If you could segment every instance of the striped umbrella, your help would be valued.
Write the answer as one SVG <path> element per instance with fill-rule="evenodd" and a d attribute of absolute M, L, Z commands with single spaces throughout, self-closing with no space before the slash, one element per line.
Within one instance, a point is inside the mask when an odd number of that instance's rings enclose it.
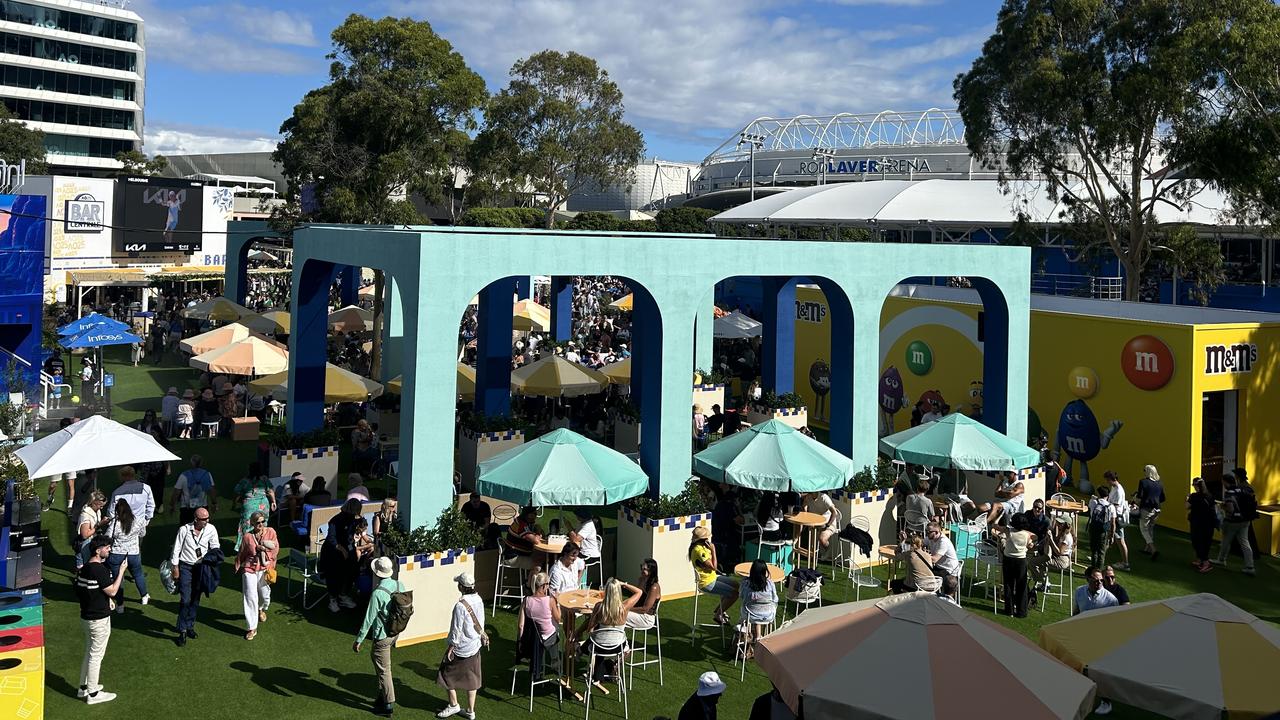
<path fill-rule="evenodd" d="M 611 383 L 622 385 L 630 384 L 632 372 L 632 358 L 626 358 L 616 362 L 605 365 L 599 371 L 608 377 Z"/>
<path fill-rule="evenodd" d="M 189 361 L 190 366 L 203 370 L 241 375 L 260 375 L 285 371 L 288 367 L 288 351 L 277 343 L 266 340 L 255 334 L 241 341 L 194 356 Z"/>
<path fill-rule="evenodd" d="M 513 330 L 525 331 L 546 332 L 551 328 L 551 317 L 549 309 L 531 300 L 521 300 L 513 305 Z"/>
<path fill-rule="evenodd" d="M 1001 717 L 1080 720 L 1089 714 L 1094 698 L 1094 683 L 1068 668 L 1017 633 L 971 613 L 932 594 L 911 594 L 811 609 L 760 641 L 756 659 L 793 712 L 803 711 L 806 720 L 933 718 L 939 720 L 961 720 L 988 715 Z M 992 693 L 993 712 L 980 709 L 975 691 L 984 687 Z"/>
<path fill-rule="evenodd" d="M 188 307 L 180 313 L 185 317 L 199 319 L 205 319 L 222 322 L 234 321 L 246 315 L 254 314 L 249 309 L 224 297 L 215 297 Z"/>
<path fill-rule="evenodd" d="M 264 340 L 267 339 L 242 322 L 234 322 L 180 341 L 180 347 L 183 351 L 196 355 L 204 353 L 236 343 L 251 337 L 257 337 Z"/>
<path fill-rule="evenodd" d="M 551 355 L 517 369 L 511 372 L 511 386 L 513 391 L 526 395 L 550 397 L 570 397 L 598 393 L 609 385 L 609 378 L 603 374 L 580 364 L 571 362 L 558 355 Z"/>
<path fill-rule="evenodd" d="M 1181 720 L 1207 720 L 1266 717 L 1280 708 L 1280 684 L 1275 683 L 1275 669 L 1280 663 L 1280 630 L 1215 595 L 1203 593 L 1087 612 L 1040 629 L 1039 643 L 1053 655 L 1095 681 L 1100 696 L 1137 707 L 1157 709 L 1160 714 Z"/>

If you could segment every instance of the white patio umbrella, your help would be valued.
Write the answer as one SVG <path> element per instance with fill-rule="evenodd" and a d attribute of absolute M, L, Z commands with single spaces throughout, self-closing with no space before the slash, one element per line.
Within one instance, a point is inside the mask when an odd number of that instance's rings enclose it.
<path fill-rule="evenodd" d="M 713 336 L 717 338 L 738 339 L 743 339 L 762 336 L 762 324 L 738 311 L 734 311 L 722 317 L 715 319 L 713 323 Z"/>
<path fill-rule="evenodd" d="M 97 415 L 73 424 L 16 451 L 15 455 L 25 464 L 30 477 L 37 478 L 90 469 L 148 462 L 175 461 L 181 459 L 164 448 L 150 435 L 102 416 Z"/>

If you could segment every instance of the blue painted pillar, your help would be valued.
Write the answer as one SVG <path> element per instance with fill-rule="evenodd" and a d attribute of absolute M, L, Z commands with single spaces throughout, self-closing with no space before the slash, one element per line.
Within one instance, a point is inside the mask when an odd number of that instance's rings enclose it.
<path fill-rule="evenodd" d="M 714 299 L 710 297 L 700 304 L 697 312 L 694 329 L 694 367 L 700 369 L 711 371 L 714 367 L 715 361 L 713 349 L 714 327 Z"/>
<path fill-rule="evenodd" d="M 854 444 L 854 318 L 849 299 L 839 286 L 825 279 L 818 279 L 817 283 L 825 296 L 829 312 L 831 386 L 827 397 L 829 424 L 829 446 L 847 456 L 852 457 Z"/>
<path fill-rule="evenodd" d="M 983 367 L 983 403 L 982 422 L 989 427 L 1025 442 L 1027 428 L 1008 428 L 1010 311 L 1005 296 L 995 283 L 985 278 L 974 277 L 970 280 L 982 299 L 984 316 Z"/>
<path fill-rule="evenodd" d="M 795 307 L 796 284 L 792 277 L 764 277 L 762 281 L 762 306 L 763 330 L 761 351 L 762 369 L 762 386 L 765 391 L 771 390 L 779 394 L 791 392 L 794 386 Z"/>
<path fill-rule="evenodd" d="M 507 277 L 492 283 L 484 288 L 479 294 L 475 409 L 485 415 L 492 416 L 508 415 L 510 408 L 510 383 L 512 331 L 512 296 L 518 284 L 517 277 Z"/>
<path fill-rule="evenodd" d="M 663 331 L 661 317 L 656 303 L 647 292 L 637 288 L 633 300 L 631 397 L 641 411 L 641 435 L 640 454 L 641 466 L 650 477 L 650 495 L 656 497 L 663 489 L 661 469 L 663 413 L 663 354 Z M 666 492 L 679 492 L 668 488 Z"/>
<path fill-rule="evenodd" d="M 572 303 L 574 286 L 571 277 L 563 276 L 553 276 L 550 291 L 551 295 L 550 304 L 553 337 L 555 341 L 562 342 L 571 339 L 572 327 Z"/>
<path fill-rule="evenodd" d="M 359 289 L 361 268 L 358 266 L 341 266 L 340 275 L 339 297 L 341 306 L 357 305 L 359 298 Z"/>
<path fill-rule="evenodd" d="M 518 296 L 518 300 L 528 299 L 532 300 L 534 291 L 533 277 L 521 275 L 514 278 L 515 282 L 514 291 Z"/>
<path fill-rule="evenodd" d="M 403 373 L 404 333 L 404 307 L 401 297 L 401 290 L 393 275 L 384 272 L 383 323 L 383 341 L 381 361 L 381 378 L 383 383 Z"/>
<path fill-rule="evenodd" d="M 303 432 L 321 428 L 323 423 L 325 372 L 327 359 L 328 309 L 329 292 L 338 269 L 331 261 L 304 260 L 303 266 L 294 268 L 293 290 L 294 306 L 292 317 L 293 328 L 289 338 L 290 359 L 287 418 L 290 432 Z"/>

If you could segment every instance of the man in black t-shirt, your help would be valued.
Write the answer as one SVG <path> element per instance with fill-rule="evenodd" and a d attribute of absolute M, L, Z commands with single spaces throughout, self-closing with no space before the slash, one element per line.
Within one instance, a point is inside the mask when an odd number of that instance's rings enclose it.
<path fill-rule="evenodd" d="M 124 573 L 119 571 L 114 578 L 104 562 L 111 553 L 111 540 L 105 537 L 97 537 L 92 540 L 89 558 L 76 576 L 74 584 L 76 594 L 80 603 L 82 624 L 85 631 L 85 657 L 77 697 L 85 699 L 89 705 L 112 701 L 117 695 L 103 690 L 98 681 L 102 661 L 104 657 L 111 631 L 111 616 L 114 600 L 119 594 Z"/>
<path fill-rule="evenodd" d="M 1103 587 L 1115 596 L 1120 606 L 1130 605 L 1130 599 L 1124 587 L 1119 584 L 1116 579 L 1115 569 L 1108 565 L 1103 574 Z"/>

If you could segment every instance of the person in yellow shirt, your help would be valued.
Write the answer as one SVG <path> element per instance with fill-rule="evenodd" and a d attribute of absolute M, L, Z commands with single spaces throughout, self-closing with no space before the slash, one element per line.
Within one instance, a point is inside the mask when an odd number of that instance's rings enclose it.
<path fill-rule="evenodd" d="M 688 556 L 694 570 L 698 587 L 701 592 L 720 596 L 720 602 L 715 615 L 716 622 L 723 625 L 730 624 L 728 611 L 738 599 L 739 591 L 738 582 L 728 577 L 718 574 L 716 552 L 711 540 L 711 532 L 706 526 L 700 526 L 693 529 L 693 540 L 690 546 Z"/>

